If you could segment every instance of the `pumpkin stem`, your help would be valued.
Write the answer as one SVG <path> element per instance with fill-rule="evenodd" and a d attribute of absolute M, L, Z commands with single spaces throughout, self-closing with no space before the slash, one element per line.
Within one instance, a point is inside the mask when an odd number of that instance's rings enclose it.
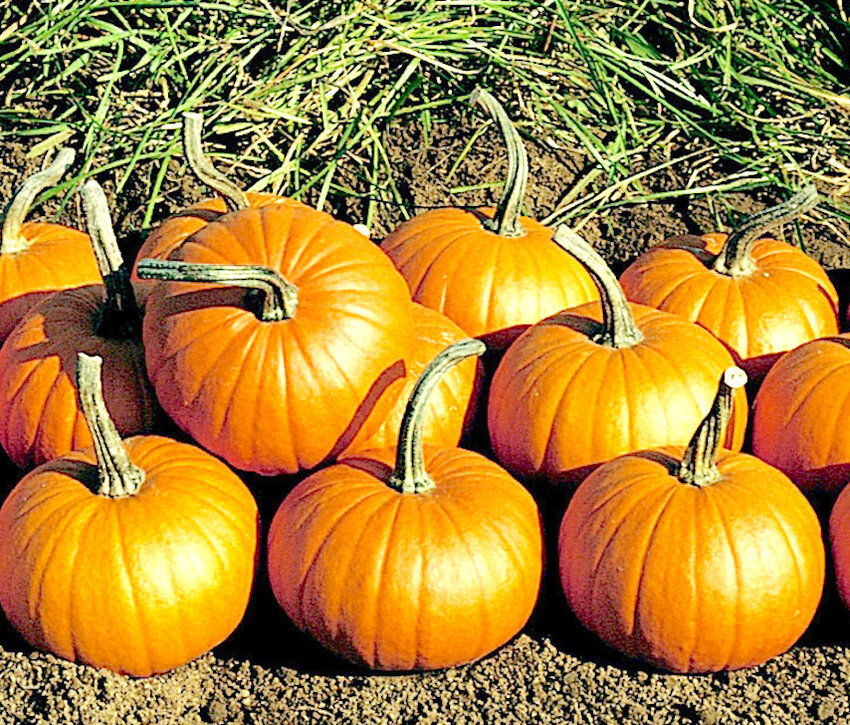
<path fill-rule="evenodd" d="M 296 287 L 285 279 L 278 271 L 268 267 L 256 265 L 227 265 L 200 263 L 190 263 L 172 260 L 142 259 L 137 266 L 137 276 L 141 279 L 155 279 L 174 281 L 220 284 L 247 288 L 245 301 L 247 306 L 261 321 L 268 322 L 278 321 L 292 318 L 296 311 L 298 300 Z"/>
<path fill-rule="evenodd" d="M 130 272 L 123 259 L 116 240 L 105 195 L 101 186 L 91 178 L 83 184 L 81 190 L 88 231 L 105 290 L 105 298 L 95 330 L 99 336 L 110 339 L 125 339 L 139 336 L 141 327 L 141 318 L 130 278 Z"/>
<path fill-rule="evenodd" d="M 528 169 L 527 155 L 521 137 L 498 101 L 487 90 L 475 89 L 470 98 L 470 104 L 480 103 L 499 124 L 507 147 L 508 157 L 508 173 L 502 197 L 492 220 L 485 220 L 483 227 L 504 237 L 523 237 L 526 233 L 519 220 L 520 209 L 527 185 Z"/>
<path fill-rule="evenodd" d="M 0 254 L 14 254 L 26 250 L 29 246 L 29 242 L 21 232 L 21 228 L 28 213 L 37 196 L 43 189 L 55 185 L 73 162 L 76 153 L 70 148 L 62 148 L 48 167 L 32 175 L 25 180 L 6 208 L 5 216 L 0 234 Z"/>
<path fill-rule="evenodd" d="M 731 276 L 747 276 L 753 273 L 755 266 L 751 254 L 754 243 L 767 231 L 799 216 L 815 207 L 819 201 L 817 189 L 813 185 L 809 185 L 796 193 L 786 201 L 775 206 L 766 209 L 752 216 L 748 220 L 729 235 L 713 264 L 714 271 Z"/>
<path fill-rule="evenodd" d="M 249 204 L 244 191 L 237 186 L 214 167 L 203 151 L 201 134 L 203 123 L 203 115 L 198 112 L 184 112 L 183 117 L 183 131 L 184 153 L 188 163 L 195 176 L 222 196 L 229 211 L 249 208 Z"/>
<path fill-rule="evenodd" d="M 731 366 L 724 371 L 717 393 L 710 410 L 698 427 L 686 449 L 679 467 L 678 478 L 684 483 L 700 487 L 713 483 L 720 478 L 715 461 L 722 433 L 731 415 L 733 402 L 733 394 L 736 389 L 744 386 L 747 381 L 747 374 L 740 368 Z"/>
<path fill-rule="evenodd" d="M 619 349 L 636 345 L 643 339 L 643 335 L 637 326 L 625 295 L 615 275 L 603 259 L 586 241 L 567 226 L 562 224 L 557 227 L 552 239 L 562 248 L 581 262 L 590 275 L 599 290 L 602 309 L 602 330 L 591 339 L 598 344 Z"/>
<path fill-rule="evenodd" d="M 76 377 L 79 403 L 92 435 L 98 467 L 99 483 L 97 494 L 114 498 L 129 496 L 136 493 L 145 479 L 145 472 L 132 462 L 104 403 L 101 377 L 102 357 L 78 353 L 76 368 Z"/>
<path fill-rule="evenodd" d="M 429 364 L 421 374 L 409 398 L 400 427 L 394 471 L 387 482 L 389 486 L 403 493 L 422 493 L 434 488 L 435 484 L 425 470 L 422 439 L 422 428 L 425 412 L 432 393 L 448 370 L 456 364 L 469 357 L 481 355 L 486 349 L 485 343 L 477 339 L 467 338 L 451 345 L 438 354 Z"/>

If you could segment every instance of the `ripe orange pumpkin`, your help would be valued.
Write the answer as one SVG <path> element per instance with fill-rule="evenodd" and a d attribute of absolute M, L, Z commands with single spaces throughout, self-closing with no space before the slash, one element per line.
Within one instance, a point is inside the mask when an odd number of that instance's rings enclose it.
<path fill-rule="evenodd" d="M 765 377 L 753 404 L 752 446 L 754 454 L 784 472 L 805 492 L 814 491 L 837 492 L 850 478 L 850 428 L 842 415 L 850 393 L 847 372 L 850 361 L 850 332 L 808 342 L 781 357 Z"/>
<path fill-rule="evenodd" d="M 271 524 L 268 542 L 268 574 L 277 600 L 295 624 L 335 652 L 351 660 L 381 670 L 438 669 L 481 658 L 514 636 L 528 619 L 536 601 L 542 570 L 542 539 L 539 512 L 530 494 L 495 463 L 474 452 L 456 448 L 422 447 L 421 426 L 428 395 L 447 368 L 470 354 L 480 355 L 485 346 L 478 340 L 465 340 L 450 346 L 427 367 L 410 399 L 396 446 L 369 452 L 315 472 L 294 488 L 282 503 Z"/>
<path fill-rule="evenodd" d="M 817 191 L 810 186 L 786 202 L 755 215 L 729 236 L 723 234 L 689 235 L 673 238 L 641 255 L 621 275 L 620 282 L 629 300 L 677 314 L 706 328 L 727 345 L 740 366 L 744 368 L 756 386 L 780 355 L 810 340 L 838 333 L 838 295 L 824 269 L 813 259 L 797 248 L 774 239 L 760 237 L 767 230 L 817 205 Z"/>
<path fill-rule="evenodd" d="M 522 477 L 576 483 L 604 461 L 628 452 L 662 445 L 687 443 L 688 432 L 697 425 L 711 405 L 720 373 L 734 362 L 723 344 L 701 327 L 672 314 L 627 302 L 611 270 L 587 243 L 562 224 L 553 239 L 582 261 L 599 285 L 601 301 L 562 311 L 530 327 L 506 352 L 492 380 L 488 404 L 488 427 L 494 451 L 504 467 Z M 727 446 L 739 451 L 743 442 L 747 416 L 746 394 L 740 390 L 726 441 Z"/>
<path fill-rule="evenodd" d="M 65 148 L 59 151 L 54 160 L 47 168 L 29 177 L 20 188 L 8 206 L 0 234 L 0 344 L 23 316 L 39 302 L 60 289 L 100 283 L 100 275 L 88 236 L 82 232 L 59 224 L 43 222 L 24 222 L 25 218 L 36 197 L 43 189 L 56 184 L 73 161 L 75 155 L 73 149 Z"/>
<path fill-rule="evenodd" d="M 382 416 L 380 427 L 368 437 L 358 434 L 347 448 L 337 458 L 344 458 L 358 451 L 395 446 L 407 402 L 420 376 L 430 361 L 447 346 L 466 337 L 465 333 L 444 315 L 417 303 L 412 303 L 415 344 L 411 357 L 406 363 L 406 375 L 392 384 L 386 394 L 396 401 L 392 409 Z M 476 410 L 483 369 L 476 359 L 470 358 L 455 366 L 446 373 L 433 393 L 422 426 L 422 444 L 446 447 L 456 446 L 471 424 Z"/>
<path fill-rule="evenodd" d="M 107 373 L 104 385 L 107 405 L 122 435 L 152 431 L 157 423 L 158 408 L 145 373 L 141 335 L 141 322 L 133 291 L 114 236 L 105 197 L 97 182 L 90 180 L 82 188 L 91 239 L 103 276 L 102 282 L 59 291 L 46 299 L 28 313 L 13 330 L 0 349 L 0 421 L 0 444 L 17 466 L 27 469 L 66 453 L 92 444 L 92 439 L 76 397 L 74 375 L 77 352 L 101 355 L 106 361 Z"/>
<path fill-rule="evenodd" d="M 829 537 L 838 591 L 845 606 L 850 607 L 850 488 L 845 486 L 834 503 L 829 520 Z"/>
<path fill-rule="evenodd" d="M 223 463 L 196 447 L 158 436 L 139 436 L 121 440 L 106 411 L 99 388 L 100 360 L 81 355 L 80 383 L 81 404 L 95 433 L 95 447 L 73 452 L 45 464 L 23 478 L 0 507 L 0 605 L 12 624 L 30 644 L 60 657 L 137 676 L 163 672 L 194 659 L 228 637 L 244 615 L 253 581 L 257 542 L 258 516 L 256 504 L 248 489 Z"/>
<path fill-rule="evenodd" d="M 229 213 L 196 232 L 171 254 L 171 260 L 145 260 L 137 266 L 140 277 L 180 280 L 157 285 L 148 300 L 143 330 L 147 369 L 161 405 L 174 421 L 203 446 L 238 468 L 272 476 L 313 468 L 345 448 L 362 427 L 367 436 L 380 424 L 380 414 L 370 419 L 371 410 L 394 403 L 383 394 L 392 381 L 401 378 L 414 341 L 410 297 L 404 281 L 379 249 L 347 224 L 309 207 L 276 204 Z"/>
<path fill-rule="evenodd" d="M 581 622 L 605 641 L 626 654 L 676 672 L 706 672 L 754 666 L 788 649 L 808 627 L 820 600 L 824 579 L 824 551 L 818 518 L 802 494 L 783 473 L 751 455 L 718 450 L 721 430 L 728 418 L 733 386 L 742 386 L 747 377 L 735 367 L 726 373 L 713 407 L 687 447 L 667 447 L 628 454 L 601 465 L 578 487 L 563 518 L 559 538 L 560 577 L 567 600 Z"/>
<path fill-rule="evenodd" d="M 528 326 L 561 309 L 597 299 L 595 285 L 579 263 L 551 243 L 551 230 L 533 219 L 518 215 L 527 182 L 528 164 L 522 140 L 498 102 L 488 92 L 481 90 L 472 99 L 485 106 L 500 126 L 508 148 L 509 171 L 504 193 L 497 209 L 483 208 L 471 210 L 448 208 L 426 211 L 403 223 L 380 244 L 407 281 L 414 301 L 445 314 L 468 334 L 482 338 L 490 349 L 504 349 Z"/>

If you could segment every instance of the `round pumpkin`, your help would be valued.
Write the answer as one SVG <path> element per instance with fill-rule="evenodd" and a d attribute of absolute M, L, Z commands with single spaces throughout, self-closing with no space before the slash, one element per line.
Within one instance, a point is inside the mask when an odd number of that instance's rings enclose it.
<path fill-rule="evenodd" d="M 602 301 L 565 310 L 530 327 L 506 352 L 492 380 L 488 404 L 488 428 L 493 449 L 504 467 L 523 478 L 542 478 L 554 482 L 577 483 L 599 464 L 627 452 L 669 444 L 687 444 L 689 434 L 710 408 L 720 373 L 734 362 L 723 344 L 701 327 L 672 314 L 627 302 L 615 276 L 595 251 L 563 224 L 555 232 L 554 240 L 580 259 L 598 283 Z M 738 451 L 742 446 L 747 418 L 746 394 L 740 390 L 725 444 Z"/>
<path fill-rule="evenodd" d="M 806 492 L 813 491 L 837 492 L 850 479 L 850 428 L 842 415 L 850 398 L 850 379 L 846 373 L 850 364 L 850 332 L 808 342 L 781 357 L 765 377 L 753 404 L 752 446 L 754 454 L 781 470 Z"/>
<path fill-rule="evenodd" d="M 270 581 L 277 600 L 294 623 L 331 650 L 351 660 L 381 670 L 438 669 L 482 658 L 518 632 L 530 616 L 539 591 L 543 553 L 539 512 L 530 494 L 495 463 L 473 452 L 457 448 L 422 447 L 421 426 L 428 395 L 445 369 L 470 354 L 480 354 L 485 346 L 478 340 L 466 340 L 450 346 L 425 369 L 409 402 L 396 446 L 364 453 L 313 473 L 291 491 L 273 518 L 268 538 L 268 565 Z"/>
<path fill-rule="evenodd" d="M 829 538 L 837 586 L 841 598 L 845 605 L 850 608 L 850 488 L 845 486 L 835 501 L 829 519 Z"/>
<path fill-rule="evenodd" d="M 12 624 L 30 644 L 60 657 L 140 677 L 166 671 L 198 657 L 226 638 L 240 622 L 246 608 L 253 581 L 257 543 L 258 515 L 255 501 L 243 483 L 224 464 L 198 448 L 158 436 L 135 436 L 122 441 L 110 421 L 98 389 L 100 360 L 82 355 L 80 388 L 83 408 L 95 432 L 95 447 L 67 454 L 36 469 L 21 480 L 0 508 L 0 605 Z"/>
<path fill-rule="evenodd" d="M 431 210 L 415 216 L 398 227 L 380 244 L 407 281 L 413 300 L 447 315 L 468 334 L 482 338 L 491 350 L 505 348 L 528 326 L 562 309 L 597 299 L 596 287 L 581 265 L 551 242 L 552 233 L 549 228 L 518 213 L 526 187 L 528 164 L 522 140 L 498 102 L 487 91 L 479 91 L 472 98 L 486 107 L 499 124 L 508 148 L 509 171 L 504 193 L 497 209 L 471 209 L 447 208 Z"/>
<path fill-rule="evenodd" d="M 620 282 L 629 300 L 676 314 L 705 327 L 728 346 L 738 364 L 745 369 L 752 383 L 757 385 L 770 367 L 782 353 L 810 340 L 838 333 L 838 298 L 836 290 L 822 267 L 797 247 L 761 235 L 769 229 L 812 208 L 817 202 L 817 191 L 810 186 L 784 203 L 757 214 L 728 236 L 723 234 L 689 235 L 673 238 L 641 255 L 621 275 Z"/>
<path fill-rule="evenodd" d="M 107 405 L 122 435 L 153 431 L 158 419 L 158 406 L 146 377 L 141 336 L 141 321 L 134 294 L 113 233 L 105 196 L 96 181 L 90 179 L 82 188 L 91 239 L 103 276 L 102 283 L 61 290 L 44 300 L 24 317 L 7 338 L 0 351 L 0 419 L 5 422 L 0 428 L 0 444 L 14 463 L 21 468 L 28 469 L 66 453 L 92 444 L 90 432 L 78 404 L 75 388 L 75 366 L 78 351 L 105 358 L 107 371 L 104 386 Z"/>
<path fill-rule="evenodd" d="M 0 344 L 6 338 L 14 327 L 29 310 L 56 290 L 100 283 L 100 275 L 88 236 L 82 232 L 59 224 L 44 222 L 28 222 L 24 220 L 35 199 L 42 190 L 56 184 L 73 161 L 75 154 L 72 149 L 63 148 L 47 168 L 29 177 L 20 188 L 7 208 L 0 235 Z"/>
<path fill-rule="evenodd" d="M 309 207 L 274 204 L 230 213 L 196 232 L 171 254 L 171 260 L 146 260 L 138 265 L 139 276 L 176 280 L 156 285 L 147 302 L 143 331 L 147 369 L 160 403 L 174 421 L 204 447 L 241 469 L 272 475 L 314 468 L 343 450 L 360 430 L 368 437 L 380 424 L 381 414 L 369 417 L 374 409 L 389 410 L 394 401 L 384 395 L 391 382 L 404 376 L 404 364 L 414 343 L 410 298 L 405 283 L 381 250 L 347 224 Z"/>
<path fill-rule="evenodd" d="M 735 367 L 726 374 L 713 407 L 686 448 L 673 446 L 637 452 L 613 459 L 596 469 L 578 488 L 565 513 L 559 535 L 560 576 L 567 601 L 581 622 L 606 642 L 626 654 L 675 672 L 706 672 L 754 666 L 788 649 L 804 633 L 818 606 L 824 582 L 824 551 L 818 518 L 802 494 L 783 473 L 751 455 L 718 450 L 720 435 L 731 406 L 732 387 L 745 384 L 746 376 Z"/>

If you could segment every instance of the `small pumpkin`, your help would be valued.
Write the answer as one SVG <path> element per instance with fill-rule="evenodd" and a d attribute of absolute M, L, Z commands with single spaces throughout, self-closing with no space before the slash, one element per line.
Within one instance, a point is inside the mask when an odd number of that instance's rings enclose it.
<path fill-rule="evenodd" d="M 5 339 L 21 318 L 39 302 L 57 290 L 100 283 L 100 275 L 88 236 L 84 233 L 60 224 L 23 221 L 41 190 L 55 185 L 73 162 L 75 154 L 71 148 L 62 148 L 48 167 L 30 177 L 24 182 L 7 207 L 0 235 L 0 344 Z"/>
<path fill-rule="evenodd" d="M 811 209 L 817 204 L 818 196 L 814 187 L 807 187 L 785 202 L 756 214 L 729 235 L 722 234 L 688 235 L 673 238 L 643 253 L 621 275 L 620 282 L 629 300 L 677 314 L 706 328 L 726 344 L 753 384 L 757 385 L 781 354 L 815 338 L 838 334 L 838 298 L 836 290 L 822 267 L 798 248 L 762 235 L 768 230 Z"/>
<path fill-rule="evenodd" d="M 226 638 L 240 622 L 246 608 L 253 581 L 257 543 L 258 515 L 255 501 L 243 483 L 224 464 L 198 448 L 158 436 L 135 436 L 122 441 L 106 410 L 100 389 L 101 359 L 81 354 L 78 376 L 79 401 L 93 432 L 94 448 L 69 453 L 36 469 L 21 480 L 0 508 L 0 605 L 12 624 L 30 644 L 63 658 L 140 677 L 170 670 L 201 655 Z"/>
<path fill-rule="evenodd" d="M 488 427 L 493 448 L 501 464 L 522 478 L 540 478 L 555 482 L 577 483 L 598 465 L 623 453 L 662 445 L 687 443 L 688 430 L 693 430 L 711 406 L 719 374 L 734 361 L 724 346 L 706 330 L 677 316 L 644 306 L 628 303 L 614 275 L 598 254 L 567 226 L 560 225 L 552 239 L 583 262 L 598 284 L 602 301 L 567 309 L 532 326 L 507 350 L 493 378 L 488 403 Z M 739 451 L 743 442 L 748 408 L 745 392 L 739 391 L 725 445 Z"/>
<path fill-rule="evenodd" d="M 724 376 L 711 409 L 687 447 L 656 448 L 619 457 L 600 466 L 578 487 L 562 520 L 558 545 L 561 583 L 570 606 L 584 625 L 621 652 L 675 672 L 705 672 L 754 666 L 786 650 L 804 633 L 818 606 L 824 582 L 824 550 L 818 518 L 798 489 L 781 472 L 751 455 L 718 450 L 722 429 L 729 418 L 733 388 L 744 386 L 746 375 L 738 368 L 729 368 Z"/>
<path fill-rule="evenodd" d="M 81 187 L 93 248 L 103 276 L 102 282 L 59 291 L 43 301 L 26 315 L 14 329 L 0 349 L 0 421 L 0 444 L 18 468 L 28 469 L 68 452 L 92 444 L 90 432 L 78 404 L 74 383 L 77 352 L 99 355 L 106 360 L 107 373 L 104 385 L 107 405 L 121 433 L 125 435 L 152 431 L 158 420 L 158 407 L 145 373 L 141 335 L 141 320 L 134 293 L 113 232 L 105 195 L 96 181 L 90 179 Z"/>
<path fill-rule="evenodd" d="M 469 339 L 454 344 L 437 356 L 422 374 L 408 404 L 396 446 L 364 453 L 313 473 L 290 491 L 273 518 L 268 538 L 268 571 L 276 600 L 296 625 L 333 651 L 357 663 L 381 670 L 439 669 L 483 657 L 517 633 L 531 614 L 539 590 L 543 554 L 539 512 L 529 493 L 496 464 L 471 450 L 422 446 L 421 427 L 429 395 L 441 375 L 455 362 L 484 351 L 483 342 Z"/>
<path fill-rule="evenodd" d="M 147 369 L 162 408 L 201 445 L 238 468 L 268 475 L 311 469 L 342 451 L 361 430 L 368 437 L 381 423 L 381 413 L 372 416 L 373 409 L 388 411 L 394 401 L 383 394 L 394 380 L 401 378 L 414 341 L 410 296 L 401 276 L 379 249 L 349 225 L 307 206 L 273 204 L 226 214 L 194 233 L 166 260 L 143 260 L 138 266 L 139 277 L 172 280 L 156 286 L 147 301 L 143 330 Z"/>
<path fill-rule="evenodd" d="M 445 314 L 468 334 L 482 338 L 491 350 L 506 348 L 528 326 L 561 309 L 597 299 L 595 285 L 580 264 L 551 243 L 552 230 L 519 212 L 527 181 L 528 162 L 521 138 L 498 102 L 487 91 L 478 90 L 471 101 L 481 103 L 499 124 L 507 144 L 509 169 L 504 193 L 497 209 L 483 208 L 471 210 L 452 208 L 435 209 L 416 215 L 395 230 L 380 244 L 407 281 L 414 301 Z"/>

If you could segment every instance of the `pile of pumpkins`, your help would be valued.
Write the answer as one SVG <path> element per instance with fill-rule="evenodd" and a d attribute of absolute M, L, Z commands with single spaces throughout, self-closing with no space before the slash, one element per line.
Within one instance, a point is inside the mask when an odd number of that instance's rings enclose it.
<path fill-rule="evenodd" d="M 850 474 L 850 427 L 842 427 L 850 337 L 838 334 L 837 293 L 819 265 L 794 247 L 762 236 L 765 231 L 812 208 L 818 197 L 811 188 L 754 217 L 729 235 L 681 236 L 658 245 L 634 262 L 619 281 L 592 248 L 565 225 L 554 231 L 519 213 L 529 168 L 522 141 L 499 103 L 484 90 L 474 93 L 503 131 L 508 151 L 508 179 L 498 208 L 430 210 L 405 222 L 377 246 L 356 228 L 290 198 L 244 192 L 217 171 L 202 152 L 200 114 L 185 114 L 183 149 L 195 175 L 219 193 L 164 220 L 147 238 L 131 270 L 118 251 L 103 190 L 92 180 L 81 187 L 89 235 L 59 225 L 23 221 L 39 191 L 57 182 L 74 158 L 68 150 L 24 183 L 6 211 L 0 246 L 0 446 L 25 474 L 0 507 L 0 606 L 28 643 L 66 658 L 141 677 L 169 670 L 206 652 L 231 634 L 245 613 L 264 539 L 268 576 L 277 601 L 296 625 L 341 656 L 379 670 L 436 669 L 476 660 L 505 643 L 523 627 L 536 604 L 544 566 L 543 518 L 527 484 L 575 489 L 561 523 L 556 556 L 566 600 L 581 622 L 618 650 L 674 672 L 709 671 L 755 665 L 789 648 L 810 625 L 824 585 L 825 555 L 819 520 L 801 490 L 840 490 Z M 252 494 L 236 472 L 299 477 L 265 531 Z M 829 528 L 840 592 L 850 594 L 850 498 L 842 494 L 835 503 Z M 485 417 L 490 443 L 483 454 L 458 447 L 461 437 Z M 747 378 L 754 405 L 751 455 L 741 452 L 749 419 Z M 185 443 L 160 435 L 168 418 L 192 440 Z M 477 358 L 486 350 L 495 370 L 491 376 Z"/>

